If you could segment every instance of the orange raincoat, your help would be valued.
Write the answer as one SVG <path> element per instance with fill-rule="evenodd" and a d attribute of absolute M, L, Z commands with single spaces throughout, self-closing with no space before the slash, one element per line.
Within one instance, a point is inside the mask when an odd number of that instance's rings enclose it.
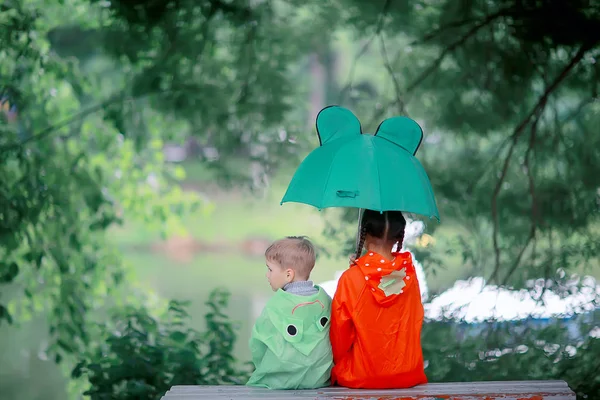
<path fill-rule="evenodd" d="M 394 253 L 394 260 L 390 261 L 376 253 L 369 252 L 342 274 L 333 299 L 330 334 L 335 366 L 332 371 L 332 383 L 351 388 L 406 388 L 427 382 L 424 367 L 420 337 L 424 314 L 417 277 L 410 253 Z"/>

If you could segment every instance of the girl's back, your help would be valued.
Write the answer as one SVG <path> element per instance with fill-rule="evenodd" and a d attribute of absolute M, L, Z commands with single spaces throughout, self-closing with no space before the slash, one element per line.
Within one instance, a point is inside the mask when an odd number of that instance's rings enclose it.
<path fill-rule="evenodd" d="M 330 333 L 335 365 L 332 372 L 332 382 L 342 386 L 357 388 L 405 388 L 428 382 L 424 370 L 420 338 L 424 312 L 417 278 L 410 253 L 395 253 L 381 251 L 387 258 L 367 246 L 368 252 L 356 261 L 340 278 L 333 301 Z"/>

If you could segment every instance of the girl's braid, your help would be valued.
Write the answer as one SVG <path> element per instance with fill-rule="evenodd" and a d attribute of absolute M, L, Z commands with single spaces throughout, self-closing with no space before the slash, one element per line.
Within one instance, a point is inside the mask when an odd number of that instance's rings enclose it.
<path fill-rule="evenodd" d="M 356 250 L 356 259 L 357 259 L 361 257 L 364 244 L 366 236 L 366 228 L 365 226 L 361 226 L 360 231 L 360 235 Z"/>
<path fill-rule="evenodd" d="M 397 237 L 398 245 L 398 252 L 402 249 L 403 245 L 404 238 L 405 234 L 404 230 L 398 239 Z"/>

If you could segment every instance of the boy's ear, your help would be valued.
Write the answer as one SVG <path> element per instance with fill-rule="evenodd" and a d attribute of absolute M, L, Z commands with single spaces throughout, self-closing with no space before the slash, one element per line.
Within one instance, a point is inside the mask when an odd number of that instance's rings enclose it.
<path fill-rule="evenodd" d="M 358 118 L 348 109 L 338 106 L 333 105 L 323 108 L 318 114 L 316 118 L 316 126 L 317 134 L 319 138 L 320 146 L 330 141 L 344 137 L 362 134 L 362 129 Z"/>
<path fill-rule="evenodd" d="M 413 120 L 407 117 L 401 116 L 386 119 L 380 124 L 375 133 L 376 136 L 386 139 L 402 147 L 414 156 L 416 153 L 423 139 L 423 132 L 420 126 Z"/>
<path fill-rule="evenodd" d="M 291 282 L 294 280 L 295 276 L 295 271 L 293 269 L 289 268 L 285 270 L 286 276 L 290 283 Z"/>

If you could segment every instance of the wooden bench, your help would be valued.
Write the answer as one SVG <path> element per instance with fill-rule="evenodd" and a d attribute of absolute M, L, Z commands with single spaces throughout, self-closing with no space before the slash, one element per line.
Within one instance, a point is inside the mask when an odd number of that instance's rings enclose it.
<path fill-rule="evenodd" d="M 576 396 L 564 381 L 499 381 L 497 382 L 436 383 L 418 386 L 410 389 L 390 390 L 360 390 L 335 387 L 331 387 L 314 390 L 288 390 L 282 391 L 254 388 L 242 386 L 173 386 L 160 400 L 185 400 L 242 399 L 246 400 L 293 399 L 378 400 L 467 400 L 483 399 L 488 400 L 575 400 Z"/>

